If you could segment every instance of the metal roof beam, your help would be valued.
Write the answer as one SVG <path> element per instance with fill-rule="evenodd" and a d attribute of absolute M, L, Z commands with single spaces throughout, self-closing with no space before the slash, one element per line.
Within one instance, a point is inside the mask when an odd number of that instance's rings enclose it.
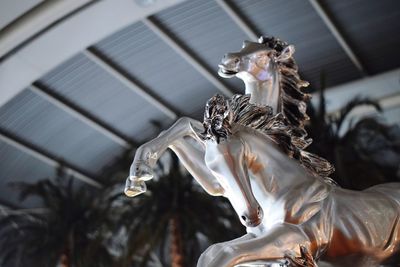
<path fill-rule="evenodd" d="M 85 183 L 98 188 L 103 186 L 93 178 L 83 172 L 69 163 L 62 160 L 57 160 L 57 157 L 36 147 L 33 145 L 7 132 L 0 128 L 0 140 L 3 141 L 24 152 L 55 168 L 62 166 L 65 168 L 67 174 L 69 174 Z"/>
<path fill-rule="evenodd" d="M 322 6 L 318 0 L 308 0 L 332 34 L 344 51 L 355 66 L 363 76 L 368 76 L 368 73 L 365 67 L 357 56 L 354 51 L 346 40 L 341 32 L 337 26 L 329 15 L 326 9 Z"/>
<path fill-rule="evenodd" d="M 46 8 L 46 12 L 42 14 L 43 9 L 36 12 L 34 17 L 25 13 L 29 19 L 24 19 L 24 23 L 18 22 L 18 27 L 10 26 L 8 33 L 0 30 L 0 78 L 0 107 L 37 80 L 60 64 L 93 44 L 115 32 L 136 22 L 143 18 L 179 3 L 183 0 L 172 0 L 152 1 L 151 5 L 144 6 L 146 1 L 120 0 L 110 0 L 94 1 L 73 13 L 68 11 L 74 5 L 81 5 L 88 0 L 56 1 L 39 1 L 35 2 L 42 2 L 46 6 L 57 7 L 58 10 Z M 58 17 L 63 19 L 55 21 L 53 20 Z M 61 17 L 61 13 L 70 15 Z M 3 56 L 7 50 L 9 56 Z M 7 40 L 13 41 L 11 45 Z"/>
<path fill-rule="evenodd" d="M 366 78 L 360 79 L 343 84 L 332 87 L 326 89 L 324 93 L 326 101 L 326 109 L 328 113 L 333 112 L 341 108 L 348 100 L 356 97 L 367 98 L 374 100 L 377 100 L 392 96 L 400 92 L 400 85 L 399 81 L 400 73 L 400 68 L 393 70 Z M 312 102 L 315 106 L 319 104 L 319 93 L 314 93 L 313 95 Z"/>
<path fill-rule="evenodd" d="M 67 100 L 53 92 L 41 83 L 37 82 L 30 86 L 29 89 L 33 92 L 59 108 L 73 116 L 83 122 L 87 125 L 111 139 L 115 142 L 124 147 L 129 149 L 136 145 L 136 143 L 113 128 L 84 111 L 74 105 Z"/>
<path fill-rule="evenodd" d="M 246 21 L 244 17 L 240 14 L 236 7 L 231 3 L 225 0 L 216 0 L 216 2 L 228 15 L 237 25 L 251 40 L 256 41 L 257 41 L 260 36 L 256 31 L 250 24 L 250 23 Z"/>
<path fill-rule="evenodd" d="M 95 2 L 92 0 L 73 0 L 71 1 L 42 1 L 22 15 L 18 17 L 4 28 L 0 30 L 0 43 L 2 44 L 0 47 L 0 58 L 17 49 L 30 40 L 42 32 L 76 13 L 80 10 Z M 3 8 L 8 8 L 4 4 Z"/>
<path fill-rule="evenodd" d="M 391 109 L 398 108 L 400 105 L 400 95 L 399 93 L 395 93 L 395 94 L 383 97 L 379 99 L 375 99 L 374 101 L 378 103 L 383 111 Z M 351 112 L 347 119 L 355 117 L 367 117 L 367 116 L 379 112 L 375 109 L 376 108 L 369 105 L 363 105 L 351 111 Z M 338 109 L 328 113 L 328 115 L 339 115 L 341 110 L 342 109 Z"/>
<path fill-rule="evenodd" d="M 136 81 L 129 77 L 127 73 L 122 70 L 117 66 L 111 62 L 103 55 L 98 51 L 93 48 L 89 48 L 91 49 L 86 49 L 83 53 L 92 61 L 102 68 L 111 75 L 134 92 L 142 97 L 151 104 L 158 108 L 162 112 L 169 117 L 174 120 L 178 118 L 178 113 L 171 107 L 170 107 L 160 99 L 160 98 L 149 92 L 149 90 L 145 88 Z"/>
<path fill-rule="evenodd" d="M 166 29 L 164 29 L 156 19 L 152 17 L 149 17 L 142 20 L 145 25 L 150 29 L 158 36 L 178 54 L 182 57 L 191 65 L 205 78 L 215 86 L 220 91 L 227 96 L 231 96 L 233 95 L 232 91 L 211 72 L 206 65 L 197 58 L 193 52 L 192 52 L 176 39 L 170 36 Z"/>

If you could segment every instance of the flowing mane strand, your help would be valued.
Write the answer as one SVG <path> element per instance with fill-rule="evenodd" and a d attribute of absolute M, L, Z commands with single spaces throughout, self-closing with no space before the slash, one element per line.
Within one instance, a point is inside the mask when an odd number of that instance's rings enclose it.
<path fill-rule="evenodd" d="M 290 45 L 274 37 L 260 37 L 259 42 L 263 44 L 268 48 L 275 51 L 276 62 L 278 65 L 278 70 L 280 73 L 280 79 L 279 81 L 281 90 L 280 95 L 280 103 L 281 111 L 291 125 L 304 129 L 304 122 L 309 119 L 308 115 L 306 113 L 306 107 L 307 109 L 306 101 L 310 99 L 310 95 L 302 92 L 301 87 L 307 87 L 309 83 L 300 79 L 298 72 L 298 67 L 293 57 L 291 56 L 287 58 L 279 58 L 280 54 Z"/>
<path fill-rule="evenodd" d="M 280 147 L 282 151 L 290 157 L 298 160 L 300 164 L 313 174 L 325 178 L 330 181 L 328 177 L 334 170 L 333 166 L 326 160 L 316 155 L 303 150 L 313 141 L 306 138 L 307 134 L 304 129 L 291 124 L 282 113 L 273 115 L 272 108 L 268 106 L 259 106 L 249 103 L 250 95 L 234 95 L 230 100 L 226 100 L 220 95 L 216 95 L 207 102 L 203 125 L 205 129 L 203 136 L 204 139 L 212 139 L 219 143 L 221 139 L 226 139 L 232 134 L 232 130 L 236 124 L 248 127 L 260 131 L 265 134 Z"/>

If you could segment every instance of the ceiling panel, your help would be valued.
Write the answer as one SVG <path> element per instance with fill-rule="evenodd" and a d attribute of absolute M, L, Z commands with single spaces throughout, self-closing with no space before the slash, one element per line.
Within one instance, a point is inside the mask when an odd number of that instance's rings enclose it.
<path fill-rule="evenodd" d="M 150 121 L 155 120 L 169 123 L 171 122 L 167 116 L 158 109 L 151 105 L 144 99 L 135 93 L 94 63 L 83 54 L 78 54 L 46 75 L 39 81 L 50 89 L 72 102 L 119 131 L 137 141 L 141 142 L 155 134 L 155 129 L 151 126 Z"/>
<path fill-rule="evenodd" d="M 198 114 L 197 112 L 203 109 L 205 101 L 218 91 L 213 85 L 200 75 L 197 71 L 145 26 L 143 23 L 139 22 L 128 27 L 116 33 L 95 45 L 95 48 L 99 50 L 111 60 L 122 68 L 131 75 L 134 79 L 138 80 L 167 103 L 184 114 Z"/>
<path fill-rule="evenodd" d="M 141 22 L 137 22 L 115 33 L 94 45 L 99 52 L 130 75 L 135 80 L 176 110 L 183 114 L 201 118 L 206 101 L 218 91 L 213 85 Z M 253 26 L 256 32 L 275 36 L 294 45 L 296 49 L 295 57 L 304 78 L 310 81 L 313 88 L 319 88 L 321 73 L 325 74 L 327 87 L 357 79 L 360 75 L 328 29 L 307 0 L 282 1 L 278 0 L 230 0 Z M 29 90 L 25 91 L 0 108 L 0 127 L 54 155 L 65 160 L 95 176 L 100 176 L 105 167 L 123 152 L 123 148 L 104 135 Z M 173 122 L 157 108 L 128 88 L 81 53 L 68 60 L 38 80 L 49 89 L 103 122 L 137 141 L 142 142 L 153 137 L 158 131 L 150 121 L 160 121 L 165 127 Z M 365 1 L 361 0 L 338 1 L 330 0 L 319 0 L 327 9 L 361 60 L 372 74 L 399 67 L 400 55 L 400 40 L 398 32 L 400 27 L 400 2 L 396 0 Z M 154 19 L 175 39 L 188 49 L 217 76 L 217 65 L 225 53 L 239 50 L 243 40 L 248 39 L 245 34 L 214 0 L 195 1 L 191 0 L 171 7 L 154 15 Z M 55 175 L 53 168 L 0 140 L 0 197 L 14 201 L 15 197 L 6 185 L 10 181 L 22 180 L 31 181 Z M 400 123 L 399 108 L 384 110 L 383 116 L 391 123 Z M 242 93 L 243 84 L 239 79 L 222 80 L 234 91 Z M 348 98 L 351 92 L 346 91 L 340 101 Z"/>
<path fill-rule="evenodd" d="M 400 67 L 400 40 L 399 36 L 400 24 L 400 1 L 396 0 L 383 0 L 375 1 L 353 0 L 342 1 L 328 0 L 323 0 L 322 2 L 330 12 L 333 18 L 351 44 L 357 54 L 365 65 L 371 74 L 374 74 L 395 68 Z"/>
<path fill-rule="evenodd" d="M 181 4 L 166 9 L 155 15 L 156 19 L 176 38 L 187 45 L 191 50 L 195 52 L 200 59 L 205 62 L 209 69 L 217 76 L 218 66 L 224 54 L 228 52 L 240 51 L 243 41 L 249 39 L 247 36 L 221 8 L 215 1 L 211 0 L 206 1 L 187 1 Z M 233 91 L 240 92 L 244 89 L 244 84 L 237 78 L 223 80 Z"/>
<path fill-rule="evenodd" d="M 299 66 L 299 70 L 303 74 L 305 79 L 311 82 L 311 88 L 319 88 L 321 73 L 325 73 L 325 78 L 326 86 L 332 86 L 355 79 L 360 78 L 360 74 L 346 55 L 307 0 L 298 0 L 288 1 L 272 0 L 268 1 L 256 0 L 249 0 L 245 1 L 233 0 L 234 3 L 256 28 L 258 32 L 277 37 L 289 43 L 294 45 L 296 49 L 295 58 Z"/>
<path fill-rule="evenodd" d="M 105 136 L 51 104 L 29 90 L 25 90 L 14 98 L 0 109 L 0 127 L 8 132 L 41 148 L 56 156 L 85 170 L 96 175 L 101 175 L 102 168 L 113 161 L 124 149 Z"/>

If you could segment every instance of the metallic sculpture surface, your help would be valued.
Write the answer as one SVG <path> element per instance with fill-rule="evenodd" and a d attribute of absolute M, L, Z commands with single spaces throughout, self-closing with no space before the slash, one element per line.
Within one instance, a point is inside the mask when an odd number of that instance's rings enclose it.
<path fill-rule="evenodd" d="M 334 168 L 325 160 L 303 150 L 311 143 L 303 127 L 307 119 L 305 102 L 309 96 L 300 90 L 309 84 L 300 79 L 293 59 L 294 47 L 274 38 L 260 38 L 259 43 L 245 42 L 240 52 L 225 55 L 219 67 L 219 75 L 228 78 L 236 76 L 244 81 L 246 88 L 245 95 L 236 95 L 227 100 L 217 94 L 207 102 L 203 123 L 189 118 L 182 118 L 156 138 L 139 147 L 136 153 L 126 185 L 125 193 L 131 197 L 146 191 L 145 181 L 153 177 L 152 169 L 163 152 L 168 148 L 174 151 L 187 169 L 208 194 L 227 197 L 247 230 L 247 234 L 237 239 L 211 246 L 203 253 L 198 262 L 198 267 L 251 266 L 284 266 L 290 262 L 299 266 L 316 266 L 314 258 L 322 265 L 328 262 L 332 266 L 377 266 L 398 251 L 400 234 L 399 220 L 400 216 L 400 184 L 384 184 L 359 192 L 346 190 L 334 185 L 328 177 Z"/>

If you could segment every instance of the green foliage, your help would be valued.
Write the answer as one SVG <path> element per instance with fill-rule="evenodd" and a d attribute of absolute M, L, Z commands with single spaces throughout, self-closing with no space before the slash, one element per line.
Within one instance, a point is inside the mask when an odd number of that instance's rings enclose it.
<path fill-rule="evenodd" d="M 143 195 L 130 199 L 123 196 L 118 200 L 124 203 L 120 205 L 121 219 L 120 223 L 126 225 L 128 238 L 122 261 L 119 266 L 129 266 L 134 254 L 137 256 L 137 263 L 141 266 L 147 266 L 151 254 L 156 253 L 159 257 L 163 266 L 170 266 L 171 259 L 169 253 L 171 237 L 170 224 L 171 219 L 179 218 L 180 226 L 180 235 L 182 239 L 185 266 L 194 266 L 203 249 L 211 243 L 225 241 L 239 236 L 244 233 L 244 229 L 229 203 L 223 198 L 209 196 L 203 190 L 181 166 L 177 157 L 173 153 L 168 153 L 164 161 L 159 161 L 157 170 L 158 176 L 154 180 L 147 182 L 148 191 Z"/>
<path fill-rule="evenodd" d="M 63 255 L 72 266 L 110 266 L 112 258 L 104 242 L 105 234 L 109 231 L 107 225 L 108 221 L 107 214 L 108 205 L 100 204 L 98 199 L 93 198 L 93 193 L 84 187 L 78 187 L 74 185 L 73 178 L 67 176 L 61 172 L 59 176 L 53 180 L 47 179 L 31 184 L 27 183 L 13 184 L 20 192 L 21 199 L 25 199 L 30 196 L 36 196 L 42 200 L 44 209 L 38 212 L 28 210 L 20 212 L 10 212 L 0 217 L 0 251 L 1 265 L 14 264 L 13 266 L 45 266 L 54 267 Z"/>
<path fill-rule="evenodd" d="M 170 266 L 169 250 L 171 237 L 170 224 L 171 218 L 180 218 L 180 235 L 184 246 L 185 266 L 194 266 L 200 254 L 208 244 L 231 239 L 242 234 L 243 228 L 229 203 L 225 199 L 208 196 L 181 166 L 176 156 L 168 153 L 159 163 L 156 169 L 157 177 L 148 183 L 148 192 L 133 199 L 123 195 L 123 185 L 132 156 L 132 152 L 126 152 L 120 159 L 103 190 L 95 190 L 75 185 L 72 178 L 67 176 L 61 171 L 56 179 L 46 179 L 32 184 L 26 183 L 14 184 L 14 188 L 18 189 L 22 200 L 34 195 L 42 201 L 44 209 L 37 212 L 29 210 L 19 212 L 7 211 L 0 216 L 0 265 L 55 267 L 62 257 L 67 257 L 69 266 L 81 267 L 111 267 L 150 266 L 150 261 L 156 257 L 163 261 L 163 266 Z"/>

